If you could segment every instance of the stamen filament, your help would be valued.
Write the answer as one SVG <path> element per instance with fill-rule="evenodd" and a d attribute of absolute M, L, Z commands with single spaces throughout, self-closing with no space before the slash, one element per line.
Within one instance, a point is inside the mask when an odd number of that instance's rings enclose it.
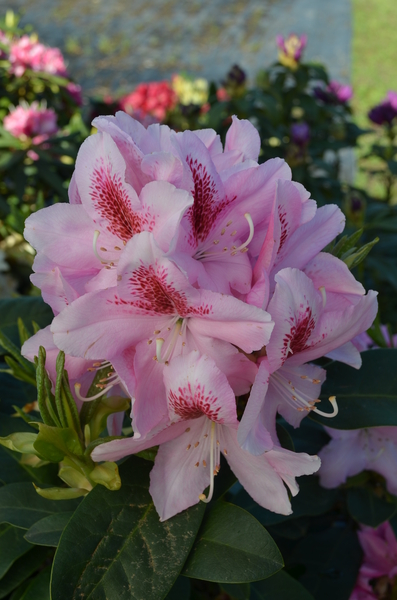
<path fill-rule="evenodd" d="M 335 396 L 332 396 L 328 398 L 333 408 L 333 412 L 331 413 L 326 413 L 316 408 L 311 409 L 318 414 L 324 417 L 331 418 L 337 415 L 338 413 L 338 407 Z"/>
<path fill-rule="evenodd" d="M 156 357 L 158 362 L 160 363 L 164 362 L 161 357 L 161 350 L 164 343 L 164 339 L 162 338 L 157 338 L 156 341 Z"/>
<path fill-rule="evenodd" d="M 254 235 L 254 225 L 250 213 L 245 213 L 244 216 L 246 219 L 249 225 L 250 230 L 249 235 L 246 241 L 241 245 L 234 250 L 234 252 L 237 252 L 242 250 L 247 247 L 252 240 Z"/>
<path fill-rule="evenodd" d="M 215 443 L 214 445 L 216 424 L 213 420 L 211 424 L 210 445 L 210 476 L 211 476 L 209 493 L 207 498 L 204 494 L 199 495 L 199 499 L 206 503 L 210 502 L 213 496 L 214 486 L 214 464 L 215 454 L 217 450 Z"/>
<path fill-rule="evenodd" d="M 74 387 L 76 395 L 78 399 L 84 402 L 87 401 L 91 401 L 99 398 L 109 391 L 116 383 L 116 381 L 111 384 L 112 385 L 106 386 L 97 394 L 93 396 L 88 397 L 84 397 L 80 394 L 81 384 L 79 383 L 75 383 Z"/>

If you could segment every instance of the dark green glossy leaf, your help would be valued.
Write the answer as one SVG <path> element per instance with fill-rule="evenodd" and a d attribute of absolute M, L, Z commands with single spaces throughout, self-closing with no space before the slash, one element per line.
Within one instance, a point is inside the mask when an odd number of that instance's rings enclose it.
<path fill-rule="evenodd" d="M 338 429 L 354 429 L 379 426 L 397 426 L 397 349 L 378 349 L 367 351 L 361 354 L 363 363 L 361 369 L 357 370 L 336 361 L 327 368 L 327 378 L 323 386 L 321 399 L 336 396 L 339 409 L 338 415 L 330 420 L 312 412 L 310 418 L 324 425 Z M 323 410 L 328 411 L 327 402 L 323 402 L 318 406 Z"/>
<path fill-rule="evenodd" d="M 19 559 L 15 561 L 4 577 L 0 581 L 0 599 L 4 598 L 19 586 L 39 568 L 49 555 L 49 552 L 47 548 L 35 547 L 36 548 L 31 547 L 31 549 Z"/>
<path fill-rule="evenodd" d="M 239 491 L 233 499 L 233 502 L 248 511 L 265 526 L 275 525 L 284 521 L 299 518 L 297 517 L 319 515 L 329 510 L 335 502 L 337 491 L 326 489 L 320 486 L 317 476 L 305 476 L 298 479 L 300 490 L 296 497 L 291 499 L 292 511 L 292 515 L 283 515 L 275 513 L 261 507 L 243 490 Z"/>
<path fill-rule="evenodd" d="M 350 488 L 347 493 L 347 506 L 350 513 L 355 520 L 359 523 L 367 525 L 374 528 L 386 521 L 390 519 L 397 510 L 397 498 L 391 501 L 377 497 L 370 488 Z"/>
<path fill-rule="evenodd" d="M 23 538 L 24 531 L 8 524 L 4 524 L 0 526 L 0 578 L 4 576 L 4 575 L 15 561 L 24 554 L 31 548 L 30 544 Z"/>
<path fill-rule="evenodd" d="M 97 485 L 82 501 L 63 533 L 55 556 L 52 579 L 52 600 L 77 600 L 83 597 L 87 600 L 104 600 L 111 597 L 120 600 L 157 600 L 164 597 L 172 587 L 187 557 L 200 525 L 206 505 L 200 503 L 161 524 L 149 493 L 149 474 L 153 463 L 133 457 L 120 466 L 122 485 L 120 490 L 113 492 Z"/>
<path fill-rule="evenodd" d="M 241 583 L 259 580 L 270 576 L 282 568 L 283 564 L 283 559 L 275 543 L 261 524 L 251 515 L 237 506 L 219 500 L 207 514 L 182 573 L 187 576 L 208 581 L 231 583 Z"/>
<path fill-rule="evenodd" d="M 74 512 L 62 512 L 60 513 L 54 514 L 37 521 L 25 534 L 25 539 L 32 544 L 47 546 L 57 547 L 62 533 L 72 516 Z"/>
<path fill-rule="evenodd" d="M 305 572 L 299 580 L 312 594 L 318 600 L 348 600 L 356 581 L 358 570 L 361 564 L 362 553 L 356 533 L 342 524 L 342 526 L 307 535 L 294 549 L 290 558 L 291 564 L 300 565 L 305 568 Z"/>
<path fill-rule="evenodd" d="M 24 324 L 30 329 L 32 320 L 42 328 L 50 324 L 53 318 L 53 314 L 51 308 L 43 301 L 41 297 L 32 297 L 24 296 L 19 298 L 9 299 L 0 299 L 0 328 L 11 340 L 15 345 L 20 346 L 17 320 L 20 316 L 23 320 Z M 0 355 L 4 352 L 0 347 Z"/>
<path fill-rule="evenodd" d="M 41 571 L 34 579 L 29 580 L 26 584 L 14 592 L 10 599 L 11 600 L 50 600 L 50 566 Z"/>
<path fill-rule="evenodd" d="M 314 600 L 314 598 L 310 592 L 300 583 L 283 570 L 265 580 L 251 584 L 251 591 L 250 600 Z"/>
<path fill-rule="evenodd" d="M 15 412 L 14 405 L 22 408 L 25 404 L 33 402 L 37 399 L 37 393 L 35 388 L 29 384 L 15 379 L 12 375 L 5 373 L 0 373 L 0 409 L 2 413 L 9 414 L 14 414 Z"/>
<path fill-rule="evenodd" d="M 39 520 L 52 514 L 61 512 L 74 511 L 79 502 L 78 500 L 68 501 L 51 501 L 43 498 L 37 494 L 32 484 L 28 483 L 13 483 L 0 488 L 0 523 L 9 523 L 15 526 L 24 529 L 28 529 Z"/>

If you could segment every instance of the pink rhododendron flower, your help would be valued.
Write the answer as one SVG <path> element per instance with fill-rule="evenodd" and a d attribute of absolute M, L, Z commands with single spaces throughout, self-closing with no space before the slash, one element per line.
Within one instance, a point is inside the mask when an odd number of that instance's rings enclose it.
<path fill-rule="evenodd" d="M 168 81 L 162 81 L 158 82 L 142 83 L 137 86 L 133 92 L 123 97 L 119 102 L 120 108 L 129 114 L 135 114 L 136 110 L 139 116 L 144 118 L 149 115 L 157 118 L 159 122 L 164 121 L 167 112 L 176 106 L 177 101 L 177 97 L 171 85 Z"/>
<path fill-rule="evenodd" d="M 164 368 L 174 356 L 195 350 L 211 355 L 219 367 L 228 374 L 236 394 L 246 393 L 255 376 L 256 366 L 237 350 L 235 346 L 248 353 L 261 348 L 268 343 L 273 325 L 266 311 L 248 305 L 232 297 L 192 287 L 185 276 L 174 263 L 167 259 L 155 243 L 152 235 L 144 232 L 133 237 L 127 245 L 117 266 L 117 287 L 85 295 L 71 304 L 55 318 L 51 327 L 56 345 L 69 354 L 94 359 L 105 358 L 111 362 L 134 399 L 133 411 L 134 430 L 143 435 L 167 418 L 164 384 L 162 379 Z"/>
<path fill-rule="evenodd" d="M 397 541 L 393 530 L 389 522 L 385 522 L 375 529 L 365 526 L 361 526 L 361 531 L 358 532 L 358 537 L 364 553 L 364 558 L 359 573 L 356 585 L 349 600 L 375 600 L 393 597 L 393 592 L 396 588 L 397 562 Z"/>
<path fill-rule="evenodd" d="M 320 472 L 320 482 L 323 487 L 334 488 L 345 482 L 347 478 L 366 470 L 375 471 L 385 478 L 387 488 L 391 494 L 397 495 L 397 427 L 377 427 L 353 430 L 340 430 L 325 428 L 332 439 L 319 453 L 322 460 L 322 466 Z"/>
<path fill-rule="evenodd" d="M 297 68 L 303 51 L 307 43 L 307 35 L 298 36 L 292 33 L 285 38 L 281 35 L 277 35 L 276 38 L 277 45 L 279 49 L 279 62 L 284 65 L 294 70 Z"/>
<path fill-rule="evenodd" d="M 314 94 L 317 98 L 321 100 L 326 104 L 345 104 L 352 98 L 353 94 L 352 87 L 348 85 L 346 85 L 332 79 L 329 84 L 325 87 L 316 86 L 313 90 Z"/>
<path fill-rule="evenodd" d="M 32 69 L 33 71 L 44 72 L 65 77 L 68 75 L 62 54 L 58 48 L 50 48 L 40 43 L 36 40 L 24 34 L 20 39 L 12 42 L 10 46 L 9 57 L 11 65 L 11 72 L 19 77 L 23 75 L 26 69 Z"/>
<path fill-rule="evenodd" d="M 10 114 L 5 116 L 4 121 L 4 129 L 8 131 L 17 138 L 32 138 L 34 143 L 39 144 L 58 131 L 57 120 L 57 115 L 53 109 L 47 109 L 44 105 L 40 105 L 38 102 L 34 102 L 30 105 L 26 104 L 21 104 L 10 110 Z"/>
<path fill-rule="evenodd" d="M 226 377 L 216 366 L 215 362 L 206 356 L 200 356 L 198 352 L 192 352 L 185 356 L 174 359 L 164 371 L 166 395 L 171 425 L 142 443 L 134 439 L 116 440 L 97 447 L 92 454 L 93 460 L 113 460 L 155 445 L 160 444 L 151 475 L 150 492 L 162 521 L 195 504 L 200 500 L 210 502 L 214 487 L 214 477 L 220 470 L 220 454 L 223 454 L 241 483 L 256 502 L 272 511 L 284 514 L 291 514 L 291 507 L 285 484 L 294 497 L 299 490 L 294 477 L 318 471 L 319 457 L 296 453 L 277 447 L 259 457 L 254 457 L 238 445 L 236 431 L 238 425 L 234 393 L 230 387 Z M 208 498 L 202 493 L 209 485 L 210 489 Z"/>

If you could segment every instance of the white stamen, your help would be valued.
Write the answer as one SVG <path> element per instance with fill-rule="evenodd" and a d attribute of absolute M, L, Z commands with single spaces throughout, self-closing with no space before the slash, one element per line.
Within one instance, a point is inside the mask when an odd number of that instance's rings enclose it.
<path fill-rule="evenodd" d="M 109 391 L 114 385 L 120 381 L 118 377 L 117 376 L 117 380 L 113 381 L 111 385 L 105 386 L 104 385 L 104 389 L 97 394 L 93 396 L 88 397 L 84 397 L 80 394 L 81 384 L 79 383 L 75 383 L 74 387 L 77 398 L 82 401 L 91 401 L 99 398 Z"/>
<path fill-rule="evenodd" d="M 324 286 L 321 286 L 319 289 L 320 293 L 321 292 L 323 303 L 323 308 L 325 308 L 326 302 L 326 291 Z"/>
<path fill-rule="evenodd" d="M 335 396 L 332 396 L 328 398 L 333 408 L 333 412 L 331 413 L 326 413 L 316 408 L 312 408 L 313 411 L 320 415 L 324 417 L 331 418 L 337 415 L 338 413 L 338 407 Z"/>
<path fill-rule="evenodd" d="M 249 225 L 250 230 L 249 235 L 247 239 L 241 246 L 237 247 L 235 251 L 237 252 L 242 250 L 247 247 L 252 240 L 254 235 L 254 225 L 250 213 L 245 213 L 244 216 L 246 219 Z"/>
<path fill-rule="evenodd" d="M 212 498 L 214 489 L 214 479 L 215 455 L 217 447 L 214 443 L 215 437 L 215 433 L 216 423 L 212 421 L 211 425 L 210 444 L 210 477 L 211 475 L 210 484 L 210 488 L 209 493 L 207 498 L 204 494 L 200 494 L 199 499 L 206 503 L 210 502 Z"/>
<path fill-rule="evenodd" d="M 160 363 L 164 362 L 161 357 L 161 350 L 164 343 L 164 339 L 162 338 L 157 338 L 156 341 L 156 357 L 158 362 Z"/>

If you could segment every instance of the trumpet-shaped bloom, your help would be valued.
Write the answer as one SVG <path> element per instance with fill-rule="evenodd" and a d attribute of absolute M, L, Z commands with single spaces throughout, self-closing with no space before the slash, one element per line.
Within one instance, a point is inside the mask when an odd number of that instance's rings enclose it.
<path fill-rule="evenodd" d="M 392 592 L 395 588 L 395 583 L 397 572 L 397 541 L 392 528 L 389 522 L 385 522 L 375 529 L 363 525 L 358 533 L 359 540 L 364 553 L 364 558 L 359 573 L 356 585 L 349 600 L 376 600 L 380 598 L 385 598 L 392 597 Z"/>
<path fill-rule="evenodd" d="M 262 360 L 239 430 L 239 440 L 243 447 L 256 454 L 267 449 L 262 430 L 270 430 L 275 435 L 273 420 L 278 410 L 295 428 L 305 415 L 312 410 L 329 417 L 335 415 L 337 409 L 332 398 L 334 410 L 328 414 L 316 407 L 321 386 L 326 374 L 320 367 L 304 364 L 325 355 L 345 362 L 357 368 L 361 365 L 360 355 L 350 340 L 370 326 L 375 318 L 377 309 L 376 292 L 369 292 L 365 297 L 363 287 L 353 277 L 344 263 L 329 254 L 321 253 L 305 268 L 306 273 L 296 269 L 283 269 L 275 277 L 276 289 L 267 309 L 276 323 L 270 341 L 266 348 L 266 359 Z M 263 414 L 265 398 L 272 416 L 266 425 Z"/>
<path fill-rule="evenodd" d="M 117 287 L 89 294 L 77 299 L 55 318 L 51 327 L 56 345 L 69 354 L 86 358 L 110 360 L 122 378 L 126 388 L 134 398 L 133 413 L 135 431 L 143 435 L 168 417 L 162 378 L 164 369 L 174 356 L 195 350 L 212 356 L 221 370 L 228 375 L 236 393 L 246 393 L 256 373 L 256 367 L 237 348 L 249 353 L 262 348 L 269 340 L 273 325 L 267 313 L 232 297 L 192 287 L 186 277 L 174 263 L 170 261 L 156 245 L 152 234 L 144 232 L 131 238 L 122 255 L 117 268 Z"/>
<path fill-rule="evenodd" d="M 129 239 L 141 231 L 152 231 L 160 247 L 167 251 L 178 228 L 183 214 L 193 202 L 193 198 L 184 190 L 178 190 L 172 185 L 163 181 L 150 182 L 141 189 L 139 196 L 125 180 L 126 164 L 116 144 L 108 134 L 98 134 L 87 139 L 80 148 L 73 180 L 69 191 L 71 204 L 57 204 L 34 213 L 26 220 L 25 237 L 38 252 L 34 265 L 35 274 L 31 280 L 40 288 L 44 277 L 47 285 L 46 294 L 51 295 L 50 285 L 53 269 L 58 268 L 63 278 L 75 291 L 78 296 L 86 292 L 105 288 L 116 284 L 116 265 L 123 249 Z M 56 296 L 56 289 L 51 294 Z"/>
<path fill-rule="evenodd" d="M 214 487 L 214 479 L 220 468 L 220 453 L 224 455 L 237 477 L 256 502 L 270 510 L 284 514 L 290 514 L 291 508 L 284 482 L 294 496 L 299 492 L 295 477 L 315 472 L 320 465 L 318 457 L 295 453 L 276 447 L 260 457 L 253 456 L 241 448 L 237 441 L 236 429 L 238 424 L 234 394 L 225 376 L 217 367 L 213 360 L 196 352 L 192 352 L 185 356 L 175 358 L 164 371 L 164 379 L 171 425 L 143 442 L 134 439 L 118 440 L 97 447 L 92 454 L 94 460 L 116 459 L 152 446 L 160 444 L 151 475 L 150 491 L 161 520 L 165 520 L 202 500 L 207 502 L 211 499 Z M 210 489 L 208 498 L 202 493 L 209 485 Z"/>
<path fill-rule="evenodd" d="M 320 482 L 323 487 L 334 488 L 345 482 L 348 477 L 355 475 L 366 469 L 377 472 L 385 478 L 387 487 L 390 493 L 397 495 L 397 427 L 374 427 L 374 428 L 351 430 L 339 430 L 327 428 L 327 432 L 332 439 L 319 453 L 322 459 L 322 466 L 320 472 Z"/>

